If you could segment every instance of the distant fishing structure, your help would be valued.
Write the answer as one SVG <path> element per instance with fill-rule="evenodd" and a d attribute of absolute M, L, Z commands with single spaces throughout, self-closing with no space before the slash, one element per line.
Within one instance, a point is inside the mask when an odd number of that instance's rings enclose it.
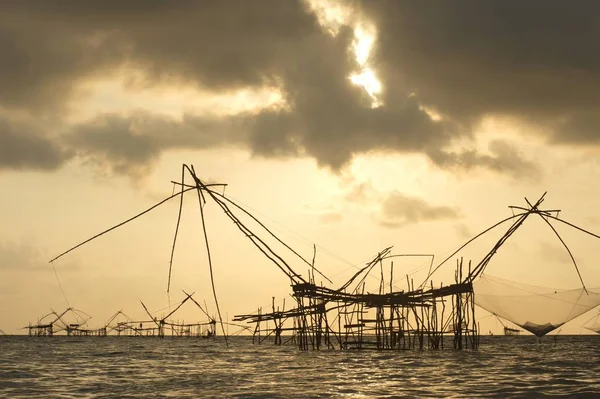
<path fill-rule="evenodd" d="M 497 223 L 475 236 L 433 268 L 434 256 L 427 254 L 394 254 L 391 247 L 385 248 L 340 287 L 332 288 L 321 281 L 334 284 L 315 264 L 316 245 L 310 262 L 278 237 L 246 209 L 225 195 L 226 184 L 208 184 L 199 179 L 193 167 L 183 164 L 180 182 L 172 181 L 180 190 L 146 210 L 82 242 L 53 258 L 50 263 L 81 246 L 147 213 L 171 199 L 179 197 L 179 209 L 168 270 L 167 293 L 171 287 L 171 276 L 185 193 L 195 191 L 197 195 L 213 296 L 218 318 L 213 318 L 188 294 L 173 312 L 164 317 L 154 317 L 142 303 L 150 319 L 140 322 L 126 321 L 111 330 L 128 334 L 164 337 L 169 327 L 172 335 L 189 336 L 194 329 L 211 326 L 210 334 L 216 335 L 217 321 L 228 346 L 222 313 L 219 306 L 213 273 L 214 267 L 206 224 L 204 207 L 209 200 L 215 203 L 262 255 L 288 278 L 292 289 L 293 305 L 288 309 L 276 307 L 274 297 L 270 311 L 264 312 L 260 307 L 256 313 L 236 315 L 232 321 L 253 324 L 253 341 L 259 344 L 270 338 L 276 345 L 293 344 L 302 350 L 339 349 L 374 349 L 379 350 L 442 349 L 446 346 L 458 349 L 478 349 L 480 341 L 480 329 L 475 316 L 475 304 L 540 337 L 600 304 L 600 294 L 586 288 L 574 256 L 552 223 L 560 222 L 595 238 L 599 236 L 558 218 L 559 210 L 541 210 L 545 193 L 535 202 L 526 201 L 526 207 L 512 206 L 513 215 Z M 506 281 L 484 274 L 493 257 L 517 229 L 532 215 L 537 215 L 549 226 L 569 254 L 581 282 L 581 289 L 571 290 L 544 289 Z M 456 257 L 470 243 L 505 223 L 510 226 L 487 254 L 477 263 L 456 258 L 453 284 L 434 284 L 432 277 L 443 266 Z M 418 286 L 406 275 L 407 290 L 397 290 L 394 286 L 394 261 L 403 257 L 426 257 L 430 259 L 427 277 Z M 209 319 L 206 323 L 186 324 L 167 320 L 188 300 L 194 302 Z M 289 256 L 308 269 L 306 277 L 292 267 Z M 379 281 L 374 290 L 367 287 L 367 278 Z M 553 307 L 540 313 L 539 306 L 552 301 Z M 186 176 L 191 177 L 191 184 L 185 182 Z M 34 332 L 47 330 L 34 328 Z"/>
<path fill-rule="evenodd" d="M 140 302 L 149 319 L 134 320 L 121 310 L 112 315 L 106 323 L 100 327 L 93 329 L 88 327 L 91 317 L 84 312 L 70 307 L 60 314 L 52 310 L 49 314 L 42 317 L 34 324 L 30 324 L 24 328 L 28 330 L 28 336 L 52 336 L 56 335 L 104 337 L 108 335 L 134 337 L 153 337 L 164 338 L 168 336 L 174 337 L 201 338 L 213 338 L 217 336 L 216 325 L 216 320 L 208 314 L 204 307 L 193 298 L 194 293 L 189 294 L 184 291 L 185 297 L 182 301 L 175 305 L 175 308 L 165 315 L 159 316 L 153 316 L 144 303 Z M 189 323 L 173 318 L 178 310 L 188 301 L 201 310 L 206 320 Z M 68 315 L 74 316 L 76 321 L 67 321 Z M 232 323 L 227 323 L 241 328 L 248 331 L 248 327 L 236 325 Z"/>
<path fill-rule="evenodd" d="M 85 327 L 91 316 L 82 311 L 70 307 L 60 313 L 60 314 L 53 310 L 39 319 L 36 324 L 29 324 L 26 328 L 29 336 L 52 336 L 62 331 L 65 331 L 67 335 L 79 335 L 80 333 L 89 331 Z M 74 321 L 65 321 L 68 315 L 74 316 Z M 97 331 L 93 334 L 81 334 L 84 335 L 102 335 Z"/>
<path fill-rule="evenodd" d="M 184 291 L 186 297 L 169 313 L 165 316 L 159 319 L 151 314 L 142 301 L 141 303 L 145 311 L 150 317 L 152 322 L 156 325 L 156 329 L 154 328 L 146 329 L 146 336 L 151 332 L 153 336 L 156 331 L 157 337 L 164 338 L 165 334 L 165 329 L 171 329 L 171 336 L 186 336 L 184 337 L 198 336 L 206 338 L 211 338 L 216 336 L 216 331 L 215 327 L 216 323 L 215 319 L 208 315 L 205 309 L 193 298 L 192 299 L 193 294 L 188 294 Z M 208 319 L 208 321 L 189 324 L 182 322 L 169 321 L 169 317 L 173 316 L 188 300 L 191 300 L 204 314 Z M 137 332 L 134 327 L 133 331 Z M 133 324 L 137 324 L 135 321 Z"/>

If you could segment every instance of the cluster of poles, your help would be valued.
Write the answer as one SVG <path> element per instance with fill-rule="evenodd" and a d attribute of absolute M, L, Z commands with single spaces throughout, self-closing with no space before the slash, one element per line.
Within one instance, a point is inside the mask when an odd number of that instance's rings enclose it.
<path fill-rule="evenodd" d="M 412 289 L 408 291 L 393 291 L 391 282 L 393 278 L 393 262 L 391 269 L 389 293 L 384 290 L 383 272 L 379 293 L 365 293 L 366 283 L 364 279 L 377 264 L 383 270 L 383 262 L 390 257 L 388 248 L 382 252 L 362 270 L 362 278 L 356 278 L 336 291 L 316 284 L 313 278 L 308 282 L 291 285 L 296 307 L 286 311 L 272 308 L 272 312 L 264 313 L 259 309 L 256 313 L 235 316 L 234 321 L 254 323 L 253 341 L 258 344 L 270 339 L 275 345 L 292 344 L 303 350 L 338 349 L 342 350 L 363 349 L 388 350 L 428 349 L 443 349 L 445 345 L 458 349 L 476 349 L 479 345 L 479 327 L 475 318 L 475 306 L 472 284 L 459 282 L 463 267 L 462 260 L 457 266 L 457 280 L 453 285 L 434 287 L 432 281 L 427 289 L 414 289 L 414 282 L 408 281 Z"/>

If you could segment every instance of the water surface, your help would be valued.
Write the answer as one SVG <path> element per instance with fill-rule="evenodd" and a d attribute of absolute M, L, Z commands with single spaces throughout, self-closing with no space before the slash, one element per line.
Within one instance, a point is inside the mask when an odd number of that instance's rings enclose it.
<path fill-rule="evenodd" d="M 510 337 L 483 337 L 478 351 L 433 350 L 415 351 L 319 351 L 301 352 L 294 346 L 253 345 L 246 337 L 235 337 L 227 349 L 222 340 L 207 340 L 179 338 L 69 337 L 36 338 L 9 336 L 0 338 L 0 396 L 10 398 L 112 398 L 207 397 L 230 398 L 277 398 L 335 397 L 362 398 L 424 397 L 592 397 L 600 395 L 600 336 L 570 336 L 546 337 L 541 344 L 532 336 Z"/>

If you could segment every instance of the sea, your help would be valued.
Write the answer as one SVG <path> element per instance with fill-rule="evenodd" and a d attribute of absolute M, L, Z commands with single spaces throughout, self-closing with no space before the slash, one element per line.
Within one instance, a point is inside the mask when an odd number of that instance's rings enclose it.
<path fill-rule="evenodd" d="M 276 346 L 271 343 L 253 344 L 250 337 L 231 337 L 226 347 L 224 339 L 114 337 L 52 337 L 0 336 L 0 397 L 5 398 L 396 398 L 489 397 L 496 398 L 519 397 L 560 397 L 585 398 L 600 397 L 600 335 L 558 336 L 539 339 L 532 336 L 483 336 L 479 350 L 341 351 L 337 350 L 301 351 L 295 346 Z"/>

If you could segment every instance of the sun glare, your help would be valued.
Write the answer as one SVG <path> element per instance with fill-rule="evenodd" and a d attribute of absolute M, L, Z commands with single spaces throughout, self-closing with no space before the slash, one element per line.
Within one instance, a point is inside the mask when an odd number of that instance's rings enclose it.
<path fill-rule="evenodd" d="M 341 26 L 349 26 L 353 28 L 354 38 L 351 49 L 354 53 L 354 57 L 358 65 L 359 70 L 352 74 L 349 78 L 352 83 L 363 88 L 371 99 L 371 107 L 376 108 L 383 105 L 381 101 L 378 97 L 382 90 L 382 85 L 372 67 L 371 62 L 371 54 L 377 35 L 375 26 L 364 18 L 357 10 L 351 8 L 347 5 L 335 0 L 324 1 L 318 0 L 304 0 L 308 7 L 316 16 L 321 26 L 325 31 L 334 36 L 338 33 Z"/>
<path fill-rule="evenodd" d="M 380 82 L 377 78 L 375 74 L 371 69 L 367 67 L 359 74 L 352 75 L 350 79 L 353 84 L 363 87 L 366 92 L 368 93 L 372 100 L 371 106 L 374 108 L 378 107 L 382 105 L 377 97 L 381 92 L 382 87 Z"/>
<path fill-rule="evenodd" d="M 371 50 L 373 46 L 375 39 L 375 33 L 373 28 L 369 29 L 362 25 L 358 25 L 354 30 L 355 39 L 353 44 L 356 60 L 361 67 L 366 65 L 370 55 Z"/>
<path fill-rule="evenodd" d="M 427 114 L 431 119 L 432 120 L 437 122 L 438 121 L 442 120 L 442 115 L 432 108 L 421 105 L 419 105 L 419 109 Z"/>
<path fill-rule="evenodd" d="M 371 25 L 360 23 L 354 29 L 354 37 L 353 48 L 356 61 L 360 68 L 360 71 L 350 76 L 350 79 L 352 83 L 363 88 L 371 98 L 371 108 L 377 108 L 383 104 L 378 97 L 382 90 L 382 86 L 375 73 L 369 65 L 372 50 L 376 37 L 376 29 Z"/>

